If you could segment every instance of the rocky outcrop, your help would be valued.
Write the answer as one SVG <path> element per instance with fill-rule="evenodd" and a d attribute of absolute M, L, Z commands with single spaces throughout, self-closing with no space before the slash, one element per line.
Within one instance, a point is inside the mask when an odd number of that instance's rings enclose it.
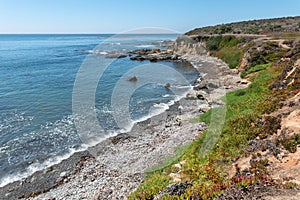
<path fill-rule="evenodd" d="M 133 56 L 129 59 L 134 60 L 142 61 L 145 60 L 149 60 L 152 62 L 160 61 L 165 60 L 176 60 L 178 59 L 178 55 L 172 50 L 168 50 L 152 49 L 141 49 L 143 50 L 138 50 L 131 52 L 131 54 L 135 54 L 135 56 Z"/>
<path fill-rule="evenodd" d="M 110 59 L 117 58 L 124 58 L 128 56 L 129 55 L 125 54 L 118 53 L 116 54 L 110 54 L 105 56 L 105 58 L 112 58 Z"/>
<path fill-rule="evenodd" d="M 178 37 L 178 39 L 174 42 L 166 41 L 165 43 L 161 43 L 161 46 L 168 49 L 166 49 L 162 50 L 158 48 L 150 49 L 139 49 L 134 51 L 118 53 L 114 52 L 109 54 L 104 57 L 108 58 L 123 58 L 129 56 L 131 60 L 141 61 L 148 60 L 152 62 L 163 61 L 180 60 L 183 58 L 180 56 L 192 56 L 207 55 L 208 53 L 205 47 L 205 43 L 199 42 L 194 38 L 187 36 L 183 35 Z"/>
<path fill-rule="evenodd" d="M 174 44 L 174 51 L 176 54 L 183 55 L 207 55 L 207 51 L 204 43 L 198 42 L 191 37 L 184 35 L 178 37 Z"/>

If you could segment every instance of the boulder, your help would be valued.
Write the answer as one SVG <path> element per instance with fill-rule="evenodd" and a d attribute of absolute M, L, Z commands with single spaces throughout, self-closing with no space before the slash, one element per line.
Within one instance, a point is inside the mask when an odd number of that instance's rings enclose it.
<path fill-rule="evenodd" d="M 205 100 L 207 97 L 207 93 L 204 91 L 198 90 L 200 91 L 191 90 L 193 91 L 189 92 L 186 96 L 186 99 L 193 100 L 198 100 L 196 99 L 201 100 Z"/>
<path fill-rule="evenodd" d="M 219 80 L 208 80 L 207 85 L 208 88 L 215 88 L 213 89 L 218 88 L 220 87 L 220 84 Z"/>
<path fill-rule="evenodd" d="M 137 81 L 137 77 L 135 76 L 131 77 L 127 80 L 131 82 L 136 82 Z"/>
<path fill-rule="evenodd" d="M 197 90 L 201 90 L 208 89 L 207 84 L 207 82 L 203 80 L 204 81 L 197 80 L 197 84 L 193 87 L 193 89 L 199 91 Z"/>
<path fill-rule="evenodd" d="M 170 83 L 166 83 L 165 86 L 166 89 L 170 89 L 171 86 Z"/>

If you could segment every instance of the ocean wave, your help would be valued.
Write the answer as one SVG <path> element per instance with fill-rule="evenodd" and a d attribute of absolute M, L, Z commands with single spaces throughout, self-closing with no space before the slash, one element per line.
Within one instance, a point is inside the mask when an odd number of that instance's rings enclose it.
<path fill-rule="evenodd" d="M 92 54 L 96 54 L 105 55 L 109 54 L 109 52 L 101 50 L 75 50 L 75 52 L 87 53 Z"/>
<path fill-rule="evenodd" d="M 171 88 L 186 89 L 188 89 L 192 87 L 190 85 L 186 86 L 188 85 L 171 85 Z"/>
<path fill-rule="evenodd" d="M 156 103 L 152 106 L 155 108 L 160 108 L 165 110 L 169 108 L 169 105 L 165 103 L 157 103 L 159 104 Z"/>
<path fill-rule="evenodd" d="M 134 47 L 141 48 L 151 48 L 156 46 L 154 45 L 137 45 Z"/>
<path fill-rule="evenodd" d="M 163 103 L 153 104 L 153 105 L 150 109 L 147 115 L 144 116 L 132 121 L 131 125 L 130 123 L 129 125 L 119 132 L 123 133 L 127 133 L 130 132 L 135 124 L 145 121 L 164 112 L 170 108 L 170 106 L 174 105 L 175 103 L 179 101 L 183 98 L 191 91 L 193 87 L 191 86 L 187 86 L 185 87 L 190 89 L 186 91 L 180 95 L 176 95 L 174 100 L 172 100 L 167 103 Z"/>
<path fill-rule="evenodd" d="M 10 183 L 24 179 L 35 173 L 35 172 L 43 170 L 49 167 L 59 163 L 64 160 L 67 159 L 75 153 L 78 152 L 82 151 L 87 149 L 87 147 L 83 145 L 82 148 L 78 149 L 76 149 L 70 148 L 68 153 L 65 154 L 61 156 L 58 156 L 52 157 L 48 159 L 42 163 L 34 163 L 30 165 L 22 172 L 17 172 L 11 175 L 4 176 L 4 177 L 0 179 L 0 187 L 2 187 Z"/>
<path fill-rule="evenodd" d="M 170 108 L 173 104 L 181 99 L 190 91 L 186 91 L 186 92 L 179 96 L 179 95 L 175 96 L 175 99 L 170 101 L 167 103 L 154 103 L 150 109 L 147 115 L 144 116 L 132 121 L 128 126 L 121 130 L 117 131 L 112 131 L 103 137 L 95 139 L 90 143 L 86 143 L 82 144 L 79 148 L 69 148 L 66 153 L 62 155 L 56 156 L 51 157 L 44 161 L 40 163 L 38 162 L 30 164 L 26 169 L 21 172 L 17 172 L 13 174 L 5 176 L 0 179 L 0 188 L 10 183 L 24 179 L 30 176 L 36 172 L 43 170 L 49 167 L 59 163 L 68 158 L 72 156 L 74 153 L 86 150 L 90 147 L 94 146 L 100 143 L 100 142 L 109 138 L 125 132 L 130 132 L 134 125 L 140 122 L 147 120 L 164 112 Z M 54 125 L 50 123 L 43 128 L 49 129 Z M 109 109 L 105 109 L 100 112 L 111 112 Z M 61 132 L 59 128 L 55 128 L 54 132 Z M 5 150 L 5 147 L 2 147 L 0 150 Z"/>

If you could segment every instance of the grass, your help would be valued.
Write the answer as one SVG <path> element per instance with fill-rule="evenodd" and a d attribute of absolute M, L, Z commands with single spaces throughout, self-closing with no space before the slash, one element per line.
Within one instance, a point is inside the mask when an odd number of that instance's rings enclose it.
<path fill-rule="evenodd" d="M 265 69 L 270 66 L 271 66 L 271 63 L 269 63 L 265 64 L 257 65 L 253 67 L 246 71 L 243 71 L 241 74 L 241 78 L 244 78 L 248 75 L 252 73 L 254 73 Z"/>
<path fill-rule="evenodd" d="M 163 173 L 155 172 L 155 173 L 148 175 L 145 182 L 141 184 L 141 185 L 136 192 L 132 193 L 128 198 L 129 200 L 138 199 L 150 199 L 156 194 L 161 190 L 167 187 L 169 183 L 170 177 Z"/>
<path fill-rule="evenodd" d="M 260 175 L 254 178 L 244 177 L 240 179 L 230 179 L 225 172 L 235 160 L 245 154 L 245 149 L 249 140 L 254 138 L 265 132 L 267 127 L 262 126 L 258 123 L 262 118 L 263 114 L 274 105 L 264 103 L 273 95 L 269 89 L 269 85 L 278 74 L 278 69 L 266 66 L 256 68 L 262 70 L 251 78 L 252 83 L 247 88 L 227 93 L 223 100 L 226 101 L 226 107 L 213 109 L 193 120 L 198 122 L 203 121 L 209 124 L 209 130 L 205 132 L 187 148 L 185 152 L 177 161 L 186 160 L 185 164 L 182 166 L 181 171 L 182 182 L 188 182 L 194 184 L 187 189 L 186 193 L 180 196 L 169 196 L 164 199 L 191 199 L 194 197 L 200 197 L 200 199 L 209 199 L 221 193 L 228 187 L 234 184 L 247 186 L 248 185 L 254 183 L 256 179 L 260 179 L 264 176 Z M 150 174 L 144 181 L 139 189 L 130 195 L 129 199 L 151 199 L 161 190 L 165 189 L 170 182 L 169 174 L 175 171 L 171 164 L 163 169 Z M 212 136 L 218 136 L 218 139 L 209 150 L 208 154 L 201 154 L 202 149 L 207 143 L 206 139 Z M 226 115 L 223 117 L 224 125 L 219 131 L 213 124 L 221 119 L 224 109 L 226 109 Z M 213 116 L 221 117 L 216 119 Z"/>

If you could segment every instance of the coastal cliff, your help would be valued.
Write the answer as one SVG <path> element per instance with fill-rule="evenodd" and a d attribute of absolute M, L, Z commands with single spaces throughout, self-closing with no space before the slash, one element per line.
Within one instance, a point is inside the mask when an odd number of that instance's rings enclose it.
<path fill-rule="evenodd" d="M 184 35 L 182 35 L 177 38 L 178 39 L 174 42 L 173 51 L 176 53 L 182 56 L 187 55 L 191 55 L 189 56 L 195 55 L 199 56 L 200 55 L 207 55 L 207 50 L 205 47 L 205 43 L 202 43 L 195 40 L 191 37 Z"/>
<path fill-rule="evenodd" d="M 267 35 L 239 34 L 197 34 L 180 36 L 174 43 L 172 49 L 154 49 L 138 50 L 124 54 L 115 54 L 107 57 L 121 59 L 129 56 L 131 60 L 157 62 L 161 61 L 188 62 L 199 72 L 199 77 L 186 97 L 175 103 L 165 112 L 135 125 L 130 132 L 118 135 L 102 142 L 89 150 L 93 155 L 87 152 L 80 154 L 74 154 L 74 157 L 25 179 L 0 189 L 0 193 L 4 199 L 111 199 L 255 199 L 259 198 L 272 199 L 300 198 L 299 190 L 300 150 L 299 121 L 300 93 L 300 32 L 272 32 Z M 140 77 L 135 77 L 132 82 L 138 81 Z"/>
<path fill-rule="evenodd" d="M 204 122 L 209 125 L 215 121 L 213 114 L 225 107 L 226 111 L 224 125 L 217 143 L 205 157 L 198 155 L 205 142 L 205 138 L 215 132 L 209 131 L 210 127 L 205 131 L 200 131 L 199 138 L 192 142 L 190 146 L 180 158 L 164 169 L 151 174 L 147 177 L 137 191 L 131 195 L 129 199 L 254 199 L 258 198 L 273 199 L 285 199 L 300 198 L 299 186 L 300 182 L 299 170 L 300 152 L 299 126 L 300 122 L 299 108 L 300 104 L 300 33 L 293 26 L 285 31 L 277 29 L 269 30 L 267 35 L 239 34 L 234 33 L 213 35 L 204 34 L 207 29 L 196 29 L 186 34 L 193 37 L 182 36 L 178 38 L 174 45 L 174 52 L 180 54 L 182 58 L 188 57 L 191 63 L 195 62 L 195 57 L 200 57 L 208 54 L 219 58 L 228 63 L 227 68 L 232 68 L 232 72 L 238 73 L 243 78 L 252 83 L 243 89 L 234 90 L 225 94 L 223 98 L 224 104 L 211 109 L 194 120 L 196 122 Z M 299 22 L 299 17 L 270 20 L 274 23 L 289 24 L 291 20 L 295 23 Z M 263 30 L 265 21 L 263 20 L 256 23 L 256 28 Z M 246 28 L 248 23 L 234 24 L 235 30 L 238 26 L 242 29 Z M 209 30 L 220 28 L 216 27 L 209 27 Z M 214 65 L 211 70 L 215 69 L 219 65 Z M 224 75 L 218 77 L 224 80 Z"/>

